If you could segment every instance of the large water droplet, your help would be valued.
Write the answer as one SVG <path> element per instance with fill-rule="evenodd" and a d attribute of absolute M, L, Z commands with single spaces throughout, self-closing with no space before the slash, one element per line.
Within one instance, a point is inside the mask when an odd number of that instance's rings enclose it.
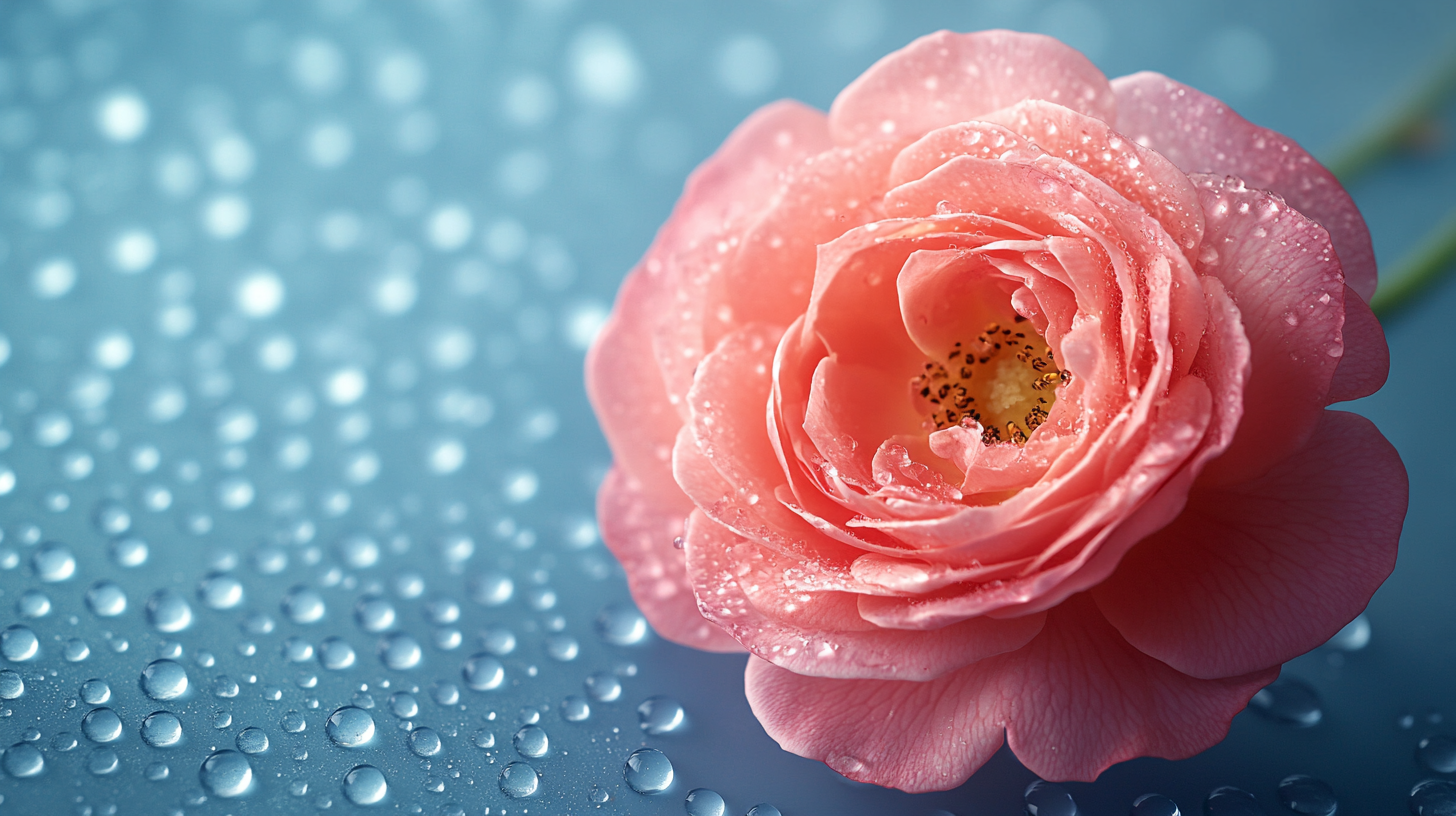
<path fill-rule="evenodd" d="M 512 798 L 524 798 L 532 796 L 537 792 L 539 785 L 539 776 L 535 769 L 525 762 L 516 761 L 508 764 L 501 772 L 499 779 L 499 785 L 502 792 Z"/>
<path fill-rule="evenodd" d="M 438 754 L 442 747 L 442 741 L 437 731 L 427 727 L 420 727 L 411 731 L 408 740 L 411 751 L 419 757 L 429 757 Z"/>
<path fill-rule="evenodd" d="M 43 582 L 58 582 L 67 580 L 74 576 L 76 568 L 76 559 L 68 546 L 57 542 L 46 542 L 32 556 L 32 568 L 37 577 Z"/>
<path fill-rule="evenodd" d="M 1279 783 L 1278 792 L 1281 803 L 1290 810 L 1305 816 L 1333 816 L 1337 808 L 1337 800 L 1333 791 L 1328 784 L 1316 778 L 1305 775 L 1292 775 L 1285 778 Z"/>
<path fill-rule="evenodd" d="M 489 654 L 479 653 L 466 660 L 462 668 L 462 675 L 468 687 L 478 691 L 492 690 L 500 687 L 504 680 L 504 665 L 497 659 Z"/>
<path fill-rule="evenodd" d="M 1241 789 L 1231 786 L 1221 786 L 1211 791 L 1204 801 L 1204 816 L 1263 816 L 1264 812 L 1253 795 Z"/>
<path fill-rule="evenodd" d="M 142 539 L 132 536 L 112 540 L 109 546 L 111 558 L 117 565 L 130 568 L 140 566 L 146 562 L 149 554 L 148 544 Z"/>
<path fill-rule="evenodd" d="M 192 611 L 185 597 L 171 589 L 160 589 L 148 599 L 146 606 L 146 615 L 149 622 L 154 628 L 163 633 L 174 633 L 187 628 L 192 623 Z"/>
<path fill-rule="evenodd" d="M 290 710 L 280 717 L 280 726 L 286 733 L 300 733 L 306 730 L 307 724 L 306 720 L 301 713 L 295 710 Z"/>
<path fill-rule="evenodd" d="M 353 768 L 345 774 L 342 785 L 343 794 L 354 804 L 364 806 L 376 804 L 384 798 L 388 791 L 388 783 L 383 773 L 372 765 L 360 765 Z"/>
<path fill-rule="evenodd" d="M 19 742 L 4 751 L 3 765 L 7 773 L 13 777 L 19 778 L 34 777 L 43 771 L 45 763 L 42 753 L 32 744 L 25 742 Z"/>
<path fill-rule="evenodd" d="M 513 745 L 520 754 L 528 758 L 539 758 L 546 755 L 549 749 L 549 739 L 545 730 L 535 725 L 527 725 L 517 731 L 513 737 Z"/>
<path fill-rule="evenodd" d="M 82 701 L 90 705 L 101 705 L 106 703 L 111 697 L 112 692 L 108 683 L 98 678 L 93 678 L 83 684 L 80 691 Z"/>
<path fill-rule="evenodd" d="M 381 638 L 378 645 L 378 654 L 385 666 L 394 670 L 406 670 L 415 668 L 420 664 L 423 652 L 418 642 L 411 636 L 402 632 L 396 632 Z"/>
<path fill-rule="evenodd" d="M 722 796 L 713 790 L 702 788 L 691 790 L 685 799 L 684 806 L 687 816 L 726 816 L 726 803 Z"/>
<path fill-rule="evenodd" d="M 1421 740 L 1417 748 L 1417 758 L 1426 767 L 1435 772 L 1444 774 L 1456 773 L 1456 740 L 1443 735 L 1436 735 Z"/>
<path fill-rule="evenodd" d="M 342 639 L 335 637 L 330 637 L 321 642 L 318 649 L 318 656 L 320 663 L 324 668 L 335 671 L 343 670 L 353 666 L 356 660 L 356 653 L 352 646 Z"/>
<path fill-rule="evenodd" d="M 1142 795 L 1134 801 L 1131 811 L 1131 816 L 1181 816 L 1180 810 L 1175 802 L 1169 798 L 1159 794 L 1151 793 Z"/>
<path fill-rule="evenodd" d="M 646 637 L 649 630 L 646 620 L 634 606 L 624 603 L 613 603 L 602 608 L 596 617 L 595 626 L 598 635 L 605 643 L 621 646 L 634 645 L 642 642 Z"/>
<path fill-rule="evenodd" d="M 681 703 L 670 697 L 657 695 L 648 698 L 639 705 L 637 711 L 641 729 L 651 735 L 660 735 L 678 730 L 685 722 L 685 712 Z"/>
<path fill-rule="evenodd" d="M 1413 816 L 1453 816 L 1456 812 L 1456 782 L 1440 779 L 1428 779 L 1420 782 L 1412 788 L 1408 801 L 1408 806 Z"/>
<path fill-rule="evenodd" d="M 35 657 L 39 649 L 39 641 L 34 631 L 26 626 L 17 624 L 0 631 L 0 654 L 10 661 L 15 662 L 27 661 Z"/>
<path fill-rule="evenodd" d="M 1281 677 L 1255 694 L 1249 703 L 1249 708 L 1268 718 L 1300 727 L 1309 727 L 1318 723 L 1322 717 L 1319 698 L 1314 690 L 1303 682 L 1290 678 Z"/>
<path fill-rule="evenodd" d="M 173 746 L 180 742 L 183 736 L 183 728 L 180 719 L 173 713 L 166 711 L 157 711 L 147 716 L 142 722 L 140 731 L 143 741 L 151 746 L 160 748 Z"/>
<path fill-rule="evenodd" d="M 322 619 L 326 612 L 326 605 L 319 593 L 308 587 L 300 585 L 293 587 L 286 593 L 281 602 L 281 607 L 284 613 L 295 623 L 304 624 L 314 623 Z"/>
<path fill-rule="evenodd" d="M 116 582 L 103 580 L 95 583 L 88 589 L 85 595 L 85 603 L 92 613 L 100 617 L 114 617 L 123 613 L 127 606 L 127 598 L 123 589 Z"/>
<path fill-rule="evenodd" d="M 32 619 L 44 617 L 50 613 L 52 606 L 50 598 L 43 592 L 39 590 L 28 590 L 21 595 L 16 604 L 16 611 L 22 617 Z"/>
<path fill-rule="evenodd" d="M 199 778 L 204 788 L 213 795 L 222 798 L 232 798 L 244 794 L 251 785 L 253 773 L 250 763 L 242 753 L 229 749 L 224 749 L 215 752 L 206 758 L 200 767 Z"/>
<path fill-rule="evenodd" d="M 396 611 L 391 602 L 386 598 L 377 595 L 363 597 L 357 602 L 354 612 L 355 619 L 360 628 L 367 632 L 382 632 L 394 625 L 396 618 Z"/>
<path fill-rule="evenodd" d="M 82 721 L 82 731 L 87 738 L 98 743 L 107 743 L 115 741 L 121 737 L 123 730 L 123 725 L 121 720 L 114 710 L 104 707 L 95 709 L 86 714 Z"/>
<path fill-rule="evenodd" d="M 1024 807 L 1028 816 L 1077 816 L 1077 807 L 1069 792 L 1058 784 L 1035 779 L 1024 791 Z"/>
<path fill-rule="evenodd" d="M 182 696 L 188 689 L 189 679 L 185 668 L 177 662 L 166 659 L 159 659 L 147 665 L 141 674 L 140 683 L 144 692 L 153 700 L 171 700 Z"/>
<path fill-rule="evenodd" d="M 328 736 L 335 744 L 348 748 L 357 748 L 369 742 L 375 734 L 375 723 L 369 712 L 355 706 L 347 706 L 335 710 L 326 721 L 326 731 Z"/>
<path fill-rule="evenodd" d="M 241 731 L 235 739 L 235 744 L 238 750 L 244 754 L 253 755 L 265 752 L 269 746 L 269 740 L 266 734 L 262 729 L 255 727 L 248 727 Z"/>
<path fill-rule="evenodd" d="M 597 672 L 587 677 L 584 683 L 585 690 L 591 698 L 600 702 L 611 702 L 620 698 L 622 687 L 620 680 L 613 674 L 606 672 Z"/>
<path fill-rule="evenodd" d="M 25 693 L 25 685 L 23 679 L 19 673 L 12 669 L 0 670 L 0 699 L 7 700 L 17 699 Z"/>
<path fill-rule="evenodd" d="M 582 722 L 590 717 L 591 709 L 587 700 L 579 695 L 568 695 L 562 702 L 560 706 L 561 718 L 569 722 Z"/>
<path fill-rule="evenodd" d="M 643 748 L 635 751 L 628 757 L 624 767 L 624 779 L 633 790 L 642 794 L 655 794 L 666 790 L 672 783 L 674 774 L 671 762 L 662 752 L 651 748 Z"/>
<path fill-rule="evenodd" d="M 220 610 L 236 607 L 244 599 L 244 588 L 240 581 L 231 575 L 214 573 L 205 577 L 198 585 L 197 592 L 199 599 L 210 608 Z"/>

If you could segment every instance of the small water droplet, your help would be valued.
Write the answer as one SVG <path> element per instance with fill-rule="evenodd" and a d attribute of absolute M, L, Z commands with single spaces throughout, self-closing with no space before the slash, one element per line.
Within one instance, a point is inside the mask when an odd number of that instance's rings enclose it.
<path fill-rule="evenodd" d="M 235 739 L 235 745 L 240 752 L 251 755 L 259 754 L 268 750 L 269 740 L 265 732 L 257 727 L 249 727 L 242 730 Z"/>
<path fill-rule="evenodd" d="M 1435 735 L 1421 740 L 1417 748 L 1417 757 L 1421 764 L 1435 772 L 1447 774 L 1456 772 L 1456 740 L 1443 735 Z"/>
<path fill-rule="evenodd" d="M 412 669 L 419 665 L 423 656 L 422 648 L 414 638 L 402 631 L 383 636 L 378 643 L 378 653 L 381 660 L 387 668 L 400 671 Z"/>
<path fill-rule="evenodd" d="M 477 747 L 483 749 L 489 749 L 494 747 L 496 741 L 493 732 L 486 728 L 480 728 L 475 731 L 472 736 L 472 742 Z"/>
<path fill-rule="evenodd" d="M 240 581 L 231 575 L 216 573 L 211 573 L 198 584 L 197 592 L 199 599 L 210 608 L 219 610 L 230 609 L 241 603 L 244 598 L 244 588 Z"/>
<path fill-rule="evenodd" d="M 1283 779 L 1278 785 L 1278 793 L 1281 803 L 1289 809 L 1304 816 L 1333 816 L 1337 808 L 1337 800 L 1333 791 L 1328 784 L 1316 778 L 1305 775 L 1292 775 Z"/>
<path fill-rule="evenodd" d="M 1322 717 L 1320 701 L 1315 691 L 1303 682 L 1290 678 L 1281 677 L 1255 694 L 1249 704 L 1249 708 L 1270 719 L 1300 727 L 1309 727 L 1318 723 Z"/>
<path fill-rule="evenodd" d="M 1450 816 L 1456 812 L 1456 782 L 1439 779 L 1428 779 L 1420 782 L 1413 787 L 1409 795 L 1408 806 L 1413 816 Z"/>
<path fill-rule="evenodd" d="M 721 795 L 711 789 L 699 788 L 690 791 L 685 800 L 684 806 L 687 816 L 725 816 L 727 810 L 725 801 Z"/>
<path fill-rule="evenodd" d="M 0 654 L 12 662 L 20 662 L 29 660 L 35 657 L 39 650 L 39 641 L 34 631 L 26 626 L 17 624 L 0 631 Z"/>
<path fill-rule="evenodd" d="M 90 705 L 101 705 L 107 702 L 111 696 L 111 690 L 109 684 L 98 678 L 94 678 L 85 682 L 81 687 L 80 694 L 82 701 Z"/>
<path fill-rule="evenodd" d="M 672 783 L 674 774 L 671 762 L 662 752 L 651 748 L 643 748 L 635 751 L 628 757 L 624 767 L 624 779 L 633 790 L 642 794 L 655 794 L 666 790 Z"/>
<path fill-rule="evenodd" d="M 610 645 L 625 646 L 639 644 L 645 639 L 649 630 L 646 620 L 634 606 L 624 603 L 614 603 L 603 607 L 596 617 L 595 624 L 597 633 L 602 640 Z"/>
<path fill-rule="evenodd" d="M 416 717 L 419 712 L 419 705 L 416 697 L 408 692 L 396 692 L 390 696 L 389 701 L 391 712 L 397 717 L 404 719 L 410 719 Z"/>
<path fill-rule="evenodd" d="M 1203 806 L 1204 816 L 1263 816 L 1264 812 L 1253 795 L 1241 789 L 1231 786 L 1216 787 L 1206 798 Z"/>
<path fill-rule="evenodd" d="M 200 768 L 199 777 L 203 786 L 210 794 L 222 798 L 232 798 L 243 795 L 252 784 L 253 770 L 245 755 L 235 750 L 223 749 L 213 753 L 204 760 Z"/>
<path fill-rule="evenodd" d="M 580 722 L 589 718 L 591 711 L 588 701 L 583 697 L 576 695 L 570 695 L 562 700 L 560 707 L 561 718 L 569 722 Z"/>
<path fill-rule="evenodd" d="M 430 757 L 439 753 L 442 748 L 442 742 L 438 733 L 433 729 L 426 727 L 420 727 L 411 731 L 409 735 L 409 745 L 412 752 L 421 757 Z"/>
<path fill-rule="evenodd" d="M 50 613 L 52 606 L 50 598 L 43 592 L 39 590 L 28 590 L 21 595 L 16 604 L 16 611 L 22 618 L 37 619 L 45 616 Z"/>
<path fill-rule="evenodd" d="M 119 768 L 120 760 L 115 750 L 108 747 L 101 747 L 92 751 L 87 760 L 87 767 L 89 772 L 97 776 L 105 776 L 113 773 Z"/>
<path fill-rule="evenodd" d="M 596 672 L 586 678 L 584 685 L 587 694 L 593 699 L 599 702 L 611 702 L 619 699 L 622 692 L 622 686 L 620 680 L 613 674 L 606 672 Z"/>
<path fill-rule="evenodd" d="M 140 683 L 144 693 L 153 700 L 171 700 L 182 696 L 188 689 L 189 679 L 185 668 L 177 662 L 166 659 L 159 659 L 145 666 L 140 678 Z"/>
<path fill-rule="evenodd" d="M 157 762 L 153 762 L 146 766 L 144 770 L 144 776 L 150 781 L 158 782 L 167 779 L 170 775 L 170 768 L 165 763 Z"/>
<path fill-rule="evenodd" d="M 503 572 L 491 570 L 475 575 L 470 579 L 467 589 L 470 596 L 475 602 L 487 606 L 499 606 L 510 600 L 514 591 L 514 583 L 510 576 Z"/>
<path fill-rule="evenodd" d="M 85 602 L 89 610 L 99 617 L 114 617 L 123 613 L 127 606 L 127 598 L 123 589 L 116 582 L 103 580 L 95 583 L 86 591 Z"/>
<path fill-rule="evenodd" d="M 25 684 L 21 675 L 12 669 L 0 670 L 0 699 L 11 700 L 21 697 L 25 691 Z"/>
<path fill-rule="evenodd" d="M 524 798 L 532 796 L 537 792 L 539 785 L 539 775 L 533 767 L 524 762 L 514 761 L 505 766 L 499 777 L 499 785 L 502 792 L 512 798 Z"/>
<path fill-rule="evenodd" d="M 69 547 L 57 542 L 46 542 L 32 556 L 32 569 L 40 580 L 48 583 L 65 581 L 74 576 L 76 568 L 76 560 Z"/>
<path fill-rule="evenodd" d="M 1078 811 L 1076 805 L 1069 792 L 1058 784 L 1035 779 L 1025 790 L 1023 795 L 1025 810 L 1028 816 L 1076 816 Z"/>
<path fill-rule="evenodd" d="M 477 691 L 493 690 L 501 686 L 504 680 L 504 666 L 499 660 L 489 654 L 479 653 L 466 660 L 462 668 L 462 675 L 468 687 Z"/>
<path fill-rule="evenodd" d="M 326 605 L 319 593 L 309 587 L 298 585 L 288 590 L 281 602 L 282 611 L 294 622 L 300 624 L 314 623 L 322 619 L 326 613 Z"/>
<path fill-rule="evenodd" d="M 782 816 L 781 811 L 773 805 L 768 803 L 760 803 L 750 808 L 747 812 L 746 816 Z"/>
<path fill-rule="evenodd" d="M 545 756 L 549 749 L 549 739 L 545 730 L 535 725 L 527 725 L 517 731 L 513 737 L 513 744 L 516 750 L 523 756 L 530 758 L 539 758 Z"/>
<path fill-rule="evenodd" d="M 645 732 L 651 735 L 659 735 L 676 731 L 685 723 L 685 712 L 681 703 L 670 697 L 657 695 L 645 699 L 638 707 L 639 726 Z"/>
<path fill-rule="evenodd" d="M 6 772 L 12 777 L 21 778 L 33 777 L 41 773 L 45 765 L 44 758 L 40 750 L 30 743 L 20 742 L 5 750 L 2 763 Z"/>
<path fill-rule="evenodd" d="M 286 733 L 300 733 L 306 730 L 307 724 L 306 720 L 302 714 L 294 709 L 284 713 L 280 719 L 280 726 Z"/>
<path fill-rule="evenodd" d="M 340 671 L 353 666 L 356 661 L 356 652 L 348 642 L 336 637 L 330 637 L 321 642 L 318 649 L 318 655 L 320 663 L 324 668 L 334 671 Z"/>
<path fill-rule="evenodd" d="M 1326 642 L 1325 646 L 1343 651 L 1357 651 L 1367 647 L 1371 637 L 1371 626 L 1368 618 L 1363 612 L 1345 626 Z"/>
<path fill-rule="evenodd" d="M 140 730 L 141 736 L 144 742 L 153 747 L 168 747 L 178 744 L 183 736 L 183 728 L 180 719 L 174 714 L 168 711 L 156 711 L 144 718 Z"/>
<path fill-rule="evenodd" d="M 149 622 L 154 628 L 163 633 L 173 633 L 187 628 L 192 622 L 192 611 L 185 597 L 171 589 L 160 589 L 148 599 L 146 606 L 146 615 Z"/>
<path fill-rule="evenodd" d="M 1131 811 L 1131 816 L 1181 816 L 1180 810 L 1174 801 L 1167 797 L 1159 794 L 1149 793 L 1139 797 L 1134 801 Z"/>

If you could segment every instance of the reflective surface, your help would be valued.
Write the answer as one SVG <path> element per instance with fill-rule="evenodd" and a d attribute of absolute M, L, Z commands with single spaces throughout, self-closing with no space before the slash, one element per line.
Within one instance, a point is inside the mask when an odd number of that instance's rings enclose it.
<path fill-rule="evenodd" d="M 1451 48 L 1456 6 L 1416 2 L 1373 22 L 1358 3 L 1188 4 L 1014 0 L 896 5 L 884 0 L 592 3 L 569 0 L 221 0 L 169 4 L 96 0 L 18 0 L 0 5 L 0 636 L 0 808 L 21 813 L 744 813 L 930 813 L 1125 812 L 1145 793 L 1139 812 L 1187 812 L 1214 811 L 1399 812 L 1416 782 L 1452 772 L 1453 579 L 1448 507 L 1456 434 L 1445 421 L 1456 289 L 1441 289 L 1391 325 L 1392 383 L 1360 405 L 1401 449 L 1413 476 L 1412 509 L 1399 567 L 1360 625 L 1290 667 L 1216 749 L 1181 763 L 1143 759 L 1112 768 L 1098 783 L 1039 787 L 1005 750 L 961 790 L 915 797 L 846 782 L 822 765 L 782 753 L 759 729 L 742 697 L 742 657 L 696 654 L 651 635 L 596 534 L 591 497 L 610 460 L 581 390 L 581 360 L 619 282 L 669 210 L 686 174 L 753 107 L 783 95 L 821 106 L 877 57 L 932 29 L 1006 26 L 1051 32 L 1082 48 L 1111 75 L 1152 68 L 1198 85 L 1325 155 Z M 1354 190 L 1388 264 L 1452 206 L 1456 165 L 1438 127 L 1424 151 L 1389 164 Z M 1454 787 L 1427 784 L 1412 806 L 1449 807 Z"/>

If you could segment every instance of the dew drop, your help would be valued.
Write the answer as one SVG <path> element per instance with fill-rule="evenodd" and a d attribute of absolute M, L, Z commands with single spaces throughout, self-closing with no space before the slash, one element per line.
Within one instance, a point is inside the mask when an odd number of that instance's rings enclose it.
<path fill-rule="evenodd" d="M 1417 748 L 1417 757 L 1421 764 L 1434 772 L 1446 774 L 1456 773 L 1456 740 L 1444 735 L 1436 735 L 1421 740 Z"/>
<path fill-rule="evenodd" d="M 1357 651 L 1366 647 L 1370 640 L 1372 631 L 1368 617 L 1363 612 L 1345 626 L 1326 642 L 1325 646 L 1343 651 Z"/>
<path fill-rule="evenodd" d="M 384 774 L 376 767 L 369 765 L 357 765 L 345 774 L 342 785 L 343 795 L 356 805 L 365 806 L 379 803 L 388 792 L 388 785 Z"/>
<path fill-rule="evenodd" d="M 387 668 L 400 671 L 412 669 L 418 666 L 422 660 L 423 652 L 418 642 L 408 634 L 397 632 L 381 638 L 378 645 L 378 653 L 381 660 Z"/>
<path fill-rule="evenodd" d="M 711 789 L 699 788 L 690 791 L 685 800 L 684 807 L 687 816 L 725 816 L 727 810 L 725 801 L 721 795 Z"/>
<path fill-rule="evenodd" d="M 1025 810 L 1028 816 L 1077 816 L 1077 807 L 1069 792 L 1058 784 L 1035 779 L 1025 790 L 1023 795 Z"/>
<path fill-rule="evenodd" d="M 81 687 L 80 694 L 82 701 L 90 705 L 101 705 L 109 701 L 112 692 L 109 685 L 103 680 L 94 678 L 85 682 Z"/>
<path fill-rule="evenodd" d="M 252 782 L 253 770 L 248 760 L 243 754 L 231 749 L 223 749 L 213 753 L 204 760 L 200 768 L 199 777 L 203 786 L 210 794 L 222 798 L 233 798 L 243 795 L 249 788 Z"/>
<path fill-rule="evenodd" d="M 539 775 L 533 767 L 524 762 L 515 761 L 506 765 L 499 776 L 499 785 L 502 793 L 512 798 L 524 798 L 532 796 L 537 792 L 539 785 Z"/>
<path fill-rule="evenodd" d="M 159 659 L 147 665 L 141 675 L 140 682 L 142 689 L 151 699 L 160 701 L 176 699 L 184 694 L 188 689 L 189 679 L 185 668 L 177 662 L 167 659 Z"/>
<path fill-rule="evenodd" d="M 123 613 L 127 606 L 127 598 L 123 589 L 116 582 L 103 580 L 95 583 L 86 591 L 85 602 L 89 610 L 98 617 L 114 617 Z"/>
<path fill-rule="evenodd" d="M 92 751 L 87 760 L 87 767 L 89 772 L 97 776 L 105 776 L 113 773 L 119 768 L 120 760 L 115 750 L 108 747 L 101 747 Z"/>
<path fill-rule="evenodd" d="M 420 727 L 411 731 L 408 738 L 411 751 L 417 756 L 426 758 L 438 754 L 442 748 L 442 741 L 437 731 L 427 727 Z"/>
<path fill-rule="evenodd" d="M 154 762 L 147 765 L 144 771 L 144 775 L 149 781 L 158 782 L 167 779 L 170 775 L 170 770 L 169 766 L 161 762 Z"/>
<path fill-rule="evenodd" d="M 32 555 L 32 569 L 40 580 L 48 583 L 65 581 L 74 576 L 76 568 L 76 560 L 69 547 L 57 542 L 46 542 Z"/>
<path fill-rule="evenodd" d="M 1409 795 L 1408 806 L 1413 816 L 1450 816 L 1456 812 L 1456 782 L 1440 779 L 1428 779 L 1420 782 L 1413 787 Z M 7 761 L 10 756 L 7 751 Z"/>
<path fill-rule="evenodd" d="M 355 606 L 354 615 L 357 624 L 364 631 L 374 633 L 385 631 L 394 625 L 396 618 L 396 612 L 394 606 L 388 599 L 381 596 L 366 596 L 358 601 Z"/>
<path fill-rule="evenodd" d="M 36 776 L 42 772 L 45 765 L 44 758 L 39 749 L 27 742 L 19 742 L 5 750 L 3 757 L 3 765 L 6 771 L 10 776 L 18 778 L 26 778 Z"/>
<path fill-rule="evenodd" d="M 1333 816 L 1337 808 L 1337 801 L 1333 791 L 1328 784 L 1316 778 L 1305 775 L 1292 775 L 1283 779 L 1278 785 L 1278 793 L 1281 803 L 1290 810 L 1305 816 Z"/>
<path fill-rule="evenodd" d="M 462 676 L 469 688 L 478 691 L 492 690 L 498 688 L 504 680 L 504 666 L 499 660 L 489 654 L 479 653 L 468 658 L 462 667 Z"/>
<path fill-rule="evenodd" d="M 470 596 L 475 602 L 487 606 L 499 606 L 510 600 L 514 591 L 514 583 L 510 576 L 502 572 L 492 570 L 474 576 L 470 579 L 467 589 Z"/>
<path fill-rule="evenodd" d="M 560 706 L 561 718 L 569 722 L 580 722 L 589 718 L 591 711 L 588 701 L 579 695 L 568 695 L 562 702 Z"/>
<path fill-rule="evenodd" d="M 1231 786 L 1221 786 L 1211 791 L 1205 800 L 1203 809 L 1205 816 L 1263 816 L 1264 812 L 1253 795 L 1241 789 Z"/>
<path fill-rule="evenodd" d="M 1318 723 L 1322 717 L 1319 697 L 1312 688 L 1299 680 L 1281 677 L 1255 694 L 1249 704 L 1249 708 L 1270 719 L 1299 727 L 1309 727 Z"/>
<path fill-rule="evenodd" d="M 612 645 L 625 646 L 638 644 L 644 641 L 648 632 L 647 622 L 640 612 L 632 605 L 625 603 L 613 603 L 603 607 L 596 617 L 595 624 L 596 632 L 603 641 Z"/>
<path fill-rule="evenodd" d="M 518 753 L 528 758 L 539 758 L 546 755 L 549 749 L 549 739 L 545 730 L 535 725 L 527 725 L 517 731 L 513 737 L 513 744 Z"/>
<path fill-rule="evenodd" d="M 266 734 L 262 729 L 255 727 L 249 727 L 242 730 L 235 739 L 235 744 L 238 750 L 244 754 L 253 755 L 265 752 L 269 746 L 269 740 Z"/>
<path fill-rule="evenodd" d="M 12 669 L 0 670 L 0 699 L 11 700 L 21 697 L 25 691 L 25 684 L 21 675 Z"/>
<path fill-rule="evenodd" d="M 750 808 L 747 812 L 746 816 L 782 816 L 781 812 L 778 808 L 771 804 L 765 803 L 760 803 Z"/>
<path fill-rule="evenodd" d="M 496 741 L 493 732 L 486 728 L 480 728 L 475 731 L 472 736 L 472 743 L 477 747 L 483 749 L 489 749 L 494 747 Z"/>
<path fill-rule="evenodd" d="M 234 576 L 218 573 L 214 573 L 205 577 L 199 584 L 197 590 L 198 597 L 207 607 L 218 610 L 231 609 L 241 603 L 244 597 L 244 587 Z"/>
<path fill-rule="evenodd" d="M 52 606 L 50 599 L 45 593 L 38 590 L 28 590 L 17 600 L 16 611 L 22 617 L 32 619 L 40 618 L 50 613 Z"/>
<path fill-rule="evenodd" d="M 672 783 L 674 774 L 671 762 L 662 752 L 651 748 L 643 748 L 635 751 L 628 757 L 624 767 L 624 779 L 633 790 L 642 794 L 655 794 L 666 790 Z"/>
<path fill-rule="evenodd" d="M 622 692 L 622 685 L 619 679 L 613 674 L 606 672 L 597 672 L 588 676 L 584 682 L 584 686 L 587 693 L 591 698 L 599 702 L 611 702 L 619 699 Z"/>
<path fill-rule="evenodd" d="M 160 748 L 173 746 L 179 743 L 183 736 L 183 727 L 179 718 L 174 714 L 168 711 L 158 711 L 150 714 L 142 721 L 140 732 L 143 741 L 150 746 Z"/>
<path fill-rule="evenodd" d="M 291 710 L 282 715 L 279 725 L 282 730 L 288 733 L 301 733 L 305 731 L 307 726 L 306 720 L 302 714 L 295 710 Z"/>
<path fill-rule="evenodd" d="M 640 728 L 649 735 L 661 735 L 678 730 L 685 722 L 685 712 L 681 703 L 670 697 L 659 695 L 647 698 L 637 708 Z"/>
<path fill-rule="evenodd" d="M 332 671 L 340 671 L 353 666 L 356 661 L 356 652 L 350 644 L 338 637 L 330 637 L 321 642 L 317 651 L 320 664 L 325 668 Z"/>
<path fill-rule="evenodd" d="M 1131 816 L 1181 816 L 1180 810 L 1174 801 L 1167 797 L 1159 794 L 1149 793 L 1139 797 L 1134 801 L 1131 811 Z"/>
<path fill-rule="evenodd" d="M 390 696 L 389 701 L 391 712 L 397 717 L 403 719 L 410 719 L 416 717 L 419 712 L 419 705 L 415 696 L 408 692 L 396 692 Z"/>
<path fill-rule="evenodd" d="M 330 740 L 341 747 L 356 748 L 363 746 L 373 738 L 375 731 L 375 723 L 369 712 L 355 706 L 346 706 L 335 710 L 326 721 L 326 732 Z"/>
<path fill-rule="evenodd" d="M 158 632 L 169 633 L 177 632 L 187 628 L 192 622 L 192 610 L 185 597 L 171 589 L 161 589 L 149 597 L 146 606 L 146 615 L 149 622 Z"/>
<path fill-rule="evenodd" d="M 20 662 L 29 660 L 35 657 L 39 650 L 39 641 L 34 631 L 26 626 L 17 624 L 0 631 L 0 655 L 12 662 Z"/>

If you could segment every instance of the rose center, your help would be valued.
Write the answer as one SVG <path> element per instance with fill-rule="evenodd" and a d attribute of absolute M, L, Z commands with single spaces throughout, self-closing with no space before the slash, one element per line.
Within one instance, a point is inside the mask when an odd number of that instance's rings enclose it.
<path fill-rule="evenodd" d="M 926 361 L 923 372 L 910 381 L 914 397 L 937 430 L 972 421 L 980 424 L 984 443 L 1011 442 L 1021 446 L 1047 418 L 1056 398 L 1056 387 L 1071 376 L 1056 366 L 1051 349 L 1025 318 L 1017 315 L 1011 326 L 989 323 L 975 339 L 955 342 L 943 358 Z"/>

